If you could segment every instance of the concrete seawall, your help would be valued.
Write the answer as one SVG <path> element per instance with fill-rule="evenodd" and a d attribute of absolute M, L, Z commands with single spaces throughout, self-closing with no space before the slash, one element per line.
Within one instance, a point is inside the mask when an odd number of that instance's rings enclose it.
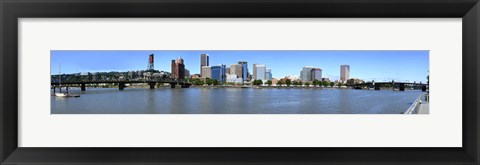
<path fill-rule="evenodd" d="M 428 94 L 421 94 L 403 114 L 429 114 L 429 103 Z"/>

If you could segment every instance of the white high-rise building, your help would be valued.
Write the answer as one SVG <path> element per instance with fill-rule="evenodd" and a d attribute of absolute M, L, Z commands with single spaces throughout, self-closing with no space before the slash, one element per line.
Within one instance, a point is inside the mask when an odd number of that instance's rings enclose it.
<path fill-rule="evenodd" d="M 253 72 L 254 70 L 253 76 L 253 80 L 266 80 L 266 66 L 263 64 L 253 64 Z"/>

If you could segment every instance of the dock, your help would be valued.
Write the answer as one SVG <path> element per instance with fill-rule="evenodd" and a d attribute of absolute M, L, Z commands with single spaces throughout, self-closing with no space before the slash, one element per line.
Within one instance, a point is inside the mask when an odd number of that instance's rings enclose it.
<path fill-rule="evenodd" d="M 429 114 L 429 94 L 421 94 L 414 102 L 403 114 Z"/>

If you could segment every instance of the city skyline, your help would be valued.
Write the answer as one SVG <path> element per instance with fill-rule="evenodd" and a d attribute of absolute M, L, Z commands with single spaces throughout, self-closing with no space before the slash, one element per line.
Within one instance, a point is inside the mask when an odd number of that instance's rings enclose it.
<path fill-rule="evenodd" d="M 248 61 L 248 69 L 250 74 L 253 74 L 253 64 L 262 64 L 271 70 L 272 78 L 282 78 L 288 75 L 294 75 L 300 78 L 299 74 L 303 67 L 308 66 L 321 69 L 323 77 L 332 80 L 338 80 L 340 77 L 340 65 L 348 65 L 351 67 L 350 74 L 350 78 L 358 78 L 367 81 L 375 80 L 376 81 L 407 81 L 426 82 L 426 76 L 428 75 L 429 61 L 429 51 L 424 50 L 410 51 L 377 50 L 373 51 L 361 50 L 335 51 L 319 50 L 311 51 L 283 50 L 273 51 L 262 50 L 258 51 L 248 50 L 219 51 L 161 50 L 111 50 L 73 51 L 53 50 L 51 53 L 51 74 L 59 74 L 58 65 L 62 65 L 62 73 L 97 72 L 143 70 L 147 69 L 149 54 L 155 54 L 155 69 L 170 72 L 171 70 L 171 60 L 180 57 L 184 59 L 185 69 L 189 70 L 191 74 L 200 74 L 200 60 L 201 54 L 208 54 L 210 66 L 215 66 L 220 64 L 224 64 L 228 67 L 241 61 Z"/>

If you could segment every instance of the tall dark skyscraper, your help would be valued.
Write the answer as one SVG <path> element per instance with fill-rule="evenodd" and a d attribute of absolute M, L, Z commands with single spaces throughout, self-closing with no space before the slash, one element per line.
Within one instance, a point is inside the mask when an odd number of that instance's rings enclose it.
<path fill-rule="evenodd" d="M 180 57 L 179 56 L 176 60 L 172 60 L 171 66 L 172 78 L 175 79 L 184 79 L 185 77 L 185 69 L 184 60 Z"/>
<path fill-rule="evenodd" d="M 318 68 L 313 68 L 311 71 L 311 78 L 312 82 L 314 80 L 320 80 L 321 82 L 322 78 L 322 69 Z"/>
<path fill-rule="evenodd" d="M 242 75 L 243 81 L 247 81 L 248 77 L 248 66 L 247 61 L 239 61 L 238 64 L 242 65 Z"/>
<path fill-rule="evenodd" d="M 201 54 L 200 57 L 200 75 L 204 75 L 202 68 L 204 66 L 209 66 L 209 55 L 207 54 Z"/>

